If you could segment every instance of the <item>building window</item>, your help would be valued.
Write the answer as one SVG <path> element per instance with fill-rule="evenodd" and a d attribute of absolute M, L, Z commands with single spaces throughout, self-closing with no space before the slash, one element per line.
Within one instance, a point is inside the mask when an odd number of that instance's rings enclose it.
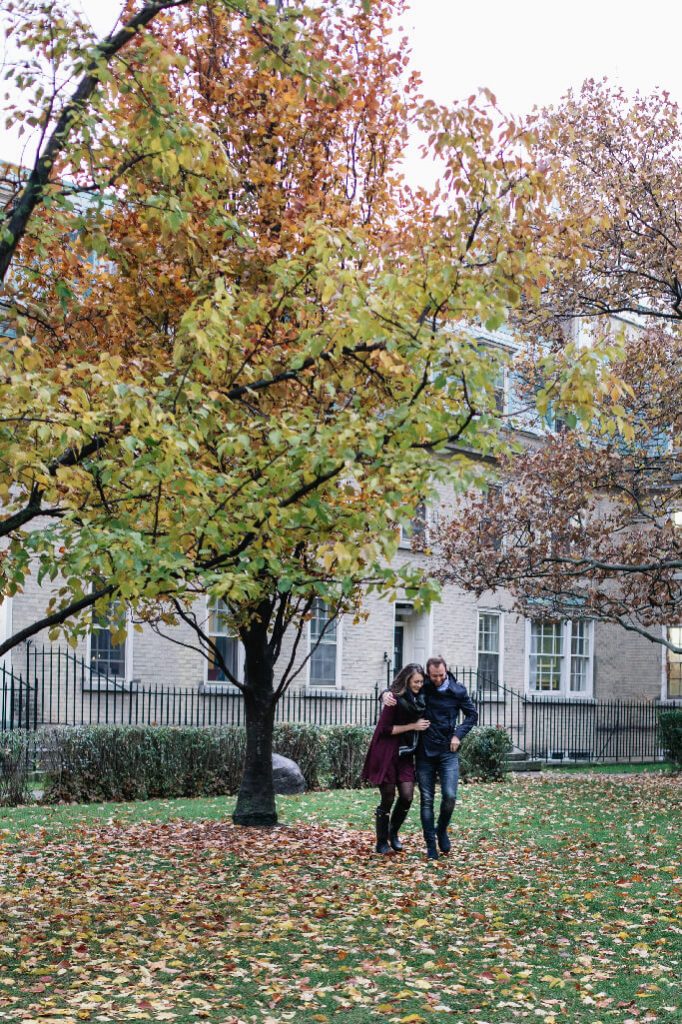
<path fill-rule="evenodd" d="M 667 699 L 671 700 L 676 699 L 682 699 L 682 654 L 676 654 L 667 649 Z M 678 647 L 682 646 L 682 626 L 670 628 L 668 632 L 669 641 Z"/>
<path fill-rule="evenodd" d="M 533 621 L 529 623 L 529 692 L 569 697 L 591 697 L 593 673 L 593 623 L 584 620 L 557 622 Z"/>
<path fill-rule="evenodd" d="M 212 683 L 227 683 L 232 682 L 224 670 L 222 664 L 216 655 L 216 651 L 220 658 L 234 678 L 241 682 L 242 650 L 238 638 L 228 622 L 228 607 L 222 599 L 210 599 L 208 613 L 208 624 L 207 635 L 217 651 L 209 648 L 208 657 L 207 682 Z"/>
<path fill-rule="evenodd" d="M 393 655 L 392 670 L 393 676 L 397 675 L 401 670 L 406 662 L 405 656 L 406 650 L 406 633 L 410 633 L 410 626 L 413 613 L 413 607 L 411 603 L 400 602 L 395 605 L 394 616 L 394 632 Z"/>
<path fill-rule="evenodd" d="M 493 382 L 493 390 L 494 408 L 497 413 L 504 414 L 506 410 L 506 397 L 505 374 L 504 366 L 498 366 Z"/>
<path fill-rule="evenodd" d="M 113 635 L 127 629 L 125 607 L 119 602 L 114 601 L 108 603 L 102 611 L 93 610 L 90 638 L 90 645 L 89 661 L 92 674 L 108 678 L 126 679 L 126 657 L 127 637 L 115 643 Z"/>
<path fill-rule="evenodd" d="M 563 630 L 560 623 L 531 622 L 530 672 L 530 690 L 538 692 L 559 692 L 561 688 L 561 681 L 563 657 Z"/>
<path fill-rule="evenodd" d="M 591 660 L 590 657 L 590 624 L 584 620 L 570 622 L 571 648 L 569 692 L 582 694 L 588 692 Z"/>
<path fill-rule="evenodd" d="M 399 546 L 403 548 L 409 548 L 417 550 L 423 549 L 428 540 L 428 531 L 430 518 L 425 503 L 420 503 L 417 507 L 416 513 L 409 524 L 401 524 Z"/>
<path fill-rule="evenodd" d="M 497 613 L 479 611 L 478 616 L 477 685 L 478 691 L 497 692 L 501 677 L 500 664 L 501 640 L 501 615 Z"/>
<path fill-rule="evenodd" d="M 309 629 L 310 648 L 309 677 L 309 684 L 313 687 L 335 687 L 337 682 L 338 631 L 336 620 L 330 621 L 328 617 L 328 608 L 322 600 L 316 599 L 313 606 Z"/>

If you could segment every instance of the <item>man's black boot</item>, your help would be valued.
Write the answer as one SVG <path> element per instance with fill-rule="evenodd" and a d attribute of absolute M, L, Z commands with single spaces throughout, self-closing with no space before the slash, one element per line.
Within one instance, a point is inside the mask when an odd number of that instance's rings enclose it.
<path fill-rule="evenodd" d="M 436 838 L 435 833 L 425 834 L 424 835 L 426 846 L 428 860 L 435 860 L 439 859 L 438 850 L 436 844 Z"/>
<path fill-rule="evenodd" d="M 375 812 L 376 822 L 376 852 L 380 854 L 388 854 L 393 853 L 388 841 L 389 829 L 389 812 L 383 811 L 378 807 Z"/>
<path fill-rule="evenodd" d="M 451 849 L 451 842 L 447 832 L 449 822 L 443 822 L 441 818 L 439 818 L 436 834 L 439 849 L 443 853 L 449 853 Z"/>
<path fill-rule="evenodd" d="M 403 851 L 403 845 L 399 838 L 398 833 L 406 818 L 409 811 L 410 805 L 406 805 L 399 799 L 396 803 L 390 818 L 389 829 L 389 842 L 394 851 L 399 852 Z"/>

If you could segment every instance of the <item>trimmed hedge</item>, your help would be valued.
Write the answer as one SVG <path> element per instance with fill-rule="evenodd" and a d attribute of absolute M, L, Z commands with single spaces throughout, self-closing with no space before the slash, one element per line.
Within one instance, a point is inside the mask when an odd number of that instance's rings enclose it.
<path fill-rule="evenodd" d="M 46 777 L 43 799 L 44 803 L 137 800 L 186 796 L 209 796 L 235 793 L 238 788 L 245 748 L 244 730 L 235 727 L 213 728 L 176 728 L 133 726 L 90 726 L 51 730 L 43 734 L 44 744 L 43 765 Z"/>
<path fill-rule="evenodd" d="M 667 759 L 673 762 L 676 767 L 682 769 L 682 709 L 672 709 L 659 712 L 659 727 L 662 744 Z"/>
<path fill-rule="evenodd" d="M 462 744 L 460 754 L 460 776 L 463 782 L 475 781 L 492 782 L 502 780 L 509 770 L 507 756 L 514 748 L 508 733 L 502 728 L 488 726 L 484 727 L 476 726 L 467 735 Z"/>
<path fill-rule="evenodd" d="M 89 726 L 57 729 L 42 734 L 44 746 L 42 764 L 45 774 L 44 803 L 140 800 L 186 796 L 228 795 L 236 793 L 240 784 L 246 741 L 244 727 L 197 728 L 193 727 Z M 310 725 L 278 724 L 274 729 L 273 750 L 297 762 L 309 789 L 319 789 L 330 779 L 333 787 L 360 785 L 359 777 L 371 731 L 340 727 L 325 729 Z"/>
<path fill-rule="evenodd" d="M 0 803 L 11 806 L 32 801 L 30 781 L 38 757 L 43 776 L 43 803 L 122 801 L 235 794 L 240 784 L 246 742 L 244 727 L 179 727 L 109 726 L 66 727 L 30 734 L 20 731 L 0 734 Z M 277 724 L 274 731 L 274 751 L 297 762 L 310 789 L 362 788 L 360 775 L 373 729 L 354 726 L 317 727 L 312 725 Z M 466 737 L 461 750 L 461 779 L 491 781 L 503 778 L 511 742 L 503 729 L 476 728 Z"/>
<path fill-rule="evenodd" d="M 324 764 L 328 787 L 332 789 L 360 788 L 364 785 L 360 776 L 373 730 L 369 727 L 349 726 L 335 726 L 322 729 L 324 740 Z"/>
<path fill-rule="evenodd" d="M 33 770 L 35 754 L 35 742 L 34 735 L 21 731 L 0 731 L 0 806 L 16 806 L 32 801 L 33 796 L 30 786 L 30 776 Z"/>

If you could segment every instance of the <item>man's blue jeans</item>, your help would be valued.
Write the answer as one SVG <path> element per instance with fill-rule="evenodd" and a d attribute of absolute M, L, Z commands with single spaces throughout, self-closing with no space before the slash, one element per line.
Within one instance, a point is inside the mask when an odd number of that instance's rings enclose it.
<path fill-rule="evenodd" d="M 430 757 L 422 754 L 416 758 L 416 774 L 420 792 L 420 811 L 422 828 L 426 839 L 433 838 L 436 831 L 436 824 L 434 818 L 434 800 L 436 779 L 439 779 L 441 788 L 441 803 L 437 827 L 439 831 L 448 827 L 456 802 L 459 774 L 459 753 L 448 751 Z"/>

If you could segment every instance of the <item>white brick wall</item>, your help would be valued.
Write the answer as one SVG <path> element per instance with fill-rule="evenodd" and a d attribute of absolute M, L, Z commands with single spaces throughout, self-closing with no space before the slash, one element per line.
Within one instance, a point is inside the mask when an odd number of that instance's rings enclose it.
<path fill-rule="evenodd" d="M 430 646 L 427 653 L 443 654 L 448 664 L 476 668 L 478 609 L 502 610 L 503 620 L 502 682 L 512 689 L 523 691 L 527 673 L 526 622 L 510 611 L 510 597 L 504 594 L 484 597 L 480 600 L 446 586 L 441 601 L 430 612 Z M 599 699 L 658 699 L 661 694 L 662 657 L 660 648 L 633 633 L 628 633 L 614 626 L 596 624 L 594 635 L 594 695 Z M 366 616 L 355 623 L 350 615 L 342 621 L 340 629 L 340 669 L 337 686 L 347 692 L 368 692 L 377 684 L 384 686 L 387 676 L 386 657 L 393 658 L 394 605 L 370 596 L 365 605 Z M 132 632 L 128 642 L 132 643 L 131 676 L 144 684 L 198 688 L 205 680 L 205 663 L 200 654 L 157 635 L 147 624 L 139 632 Z M 44 614 L 49 592 L 47 587 L 39 588 L 34 578 L 30 579 L 24 592 L 11 601 L 11 626 L 15 633 Z M 27 648 L 22 643 L 7 660 L 19 672 L 24 672 Z M 188 626 L 180 625 L 172 629 L 174 636 L 188 645 L 194 641 Z M 398 561 L 413 558 L 428 571 L 428 557 L 400 551 Z M 305 667 L 294 683 L 296 689 L 307 687 L 308 671 Z M 30 641 L 34 648 L 50 642 L 45 634 L 39 634 Z M 78 657 L 86 657 L 87 645 L 82 640 L 75 649 Z M 288 662 L 290 647 L 285 644 L 280 663 L 283 667 Z M 300 645 L 299 664 L 307 649 L 305 641 Z"/>

